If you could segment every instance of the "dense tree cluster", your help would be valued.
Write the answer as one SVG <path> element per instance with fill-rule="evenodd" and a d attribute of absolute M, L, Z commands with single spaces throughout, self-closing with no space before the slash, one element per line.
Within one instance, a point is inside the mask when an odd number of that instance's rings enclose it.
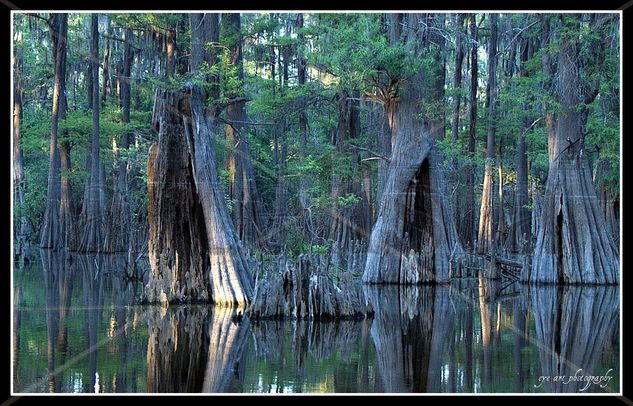
<path fill-rule="evenodd" d="M 130 261 L 148 251 L 153 274 L 148 289 L 148 301 L 211 301 L 227 304 L 246 304 L 253 296 L 253 275 L 249 274 L 248 254 L 297 256 L 303 253 L 330 253 L 338 265 L 359 241 L 368 247 L 363 281 L 370 283 L 446 282 L 455 274 L 457 258 L 469 252 L 494 257 L 531 255 L 531 266 L 524 267 L 522 279 L 529 282 L 619 283 L 619 63 L 619 20 L 617 14 L 310 14 L 295 13 L 146 14 L 15 13 L 13 23 L 13 120 L 14 242 L 19 251 L 29 242 L 48 249 L 127 254 Z"/>

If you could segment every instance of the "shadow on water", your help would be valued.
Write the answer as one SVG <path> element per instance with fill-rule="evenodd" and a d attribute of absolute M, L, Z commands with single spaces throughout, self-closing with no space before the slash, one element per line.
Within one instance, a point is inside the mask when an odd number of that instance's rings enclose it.
<path fill-rule="evenodd" d="M 617 392 L 619 388 L 619 292 L 617 287 L 506 286 L 486 279 L 462 279 L 443 286 L 363 286 L 364 297 L 374 305 L 375 319 L 362 321 L 316 322 L 297 320 L 255 322 L 230 310 L 201 305 L 160 307 L 135 305 L 143 284 L 125 280 L 125 257 L 109 255 L 87 255 L 41 250 L 40 259 L 14 268 L 13 383 L 16 392 L 335 392 Z M 605 375 L 611 369 L 606 387 L 584 381 L 581 377 Z"/>

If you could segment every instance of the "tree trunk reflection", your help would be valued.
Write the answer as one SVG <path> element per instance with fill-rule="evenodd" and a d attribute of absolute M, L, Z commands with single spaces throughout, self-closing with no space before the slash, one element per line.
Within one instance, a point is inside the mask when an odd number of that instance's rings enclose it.
<path fill-rule="evenodd" d="M 454 314 L 455 307 L 450 303 L 449 288 L 445 286 L 365 286 L 365 294 L 374 305 L 376 315 L 371 329 L 371 333 L 376 349 L 377 363 L 383 391 L 388 392 L 440 392 L 447 383 L 442 375 L 445 344 L 453 334 Z"/>
<path fill-rule="evenodd" d="M 598 370 L 598 365 L 607 342 L 618 322 L 619 291 L 617 287 L 584 286 L 580 287 L 558 286 L 546 286 L 544 287 L 531 287 L 529 292 L 534 313 L 536 332 L 536 339 L 540 348 L 539 355 L 543 376 L 550 377 L 549 381 L 544 381 L 542 390 L 549 392 L 574 392 L 585 391 L 585 386 L 587 391 L 601 391 L 597 385 L 589 385 L 584 381 L 577 381 L 569 377 L 607 374 L 605 370 Z M 615 380 L 619 379 L 612 370 L 610 374 Z M 554 379 L 560 376 L 564 379 Z M 613 387 L 612 381 L 608 387 Z"/>

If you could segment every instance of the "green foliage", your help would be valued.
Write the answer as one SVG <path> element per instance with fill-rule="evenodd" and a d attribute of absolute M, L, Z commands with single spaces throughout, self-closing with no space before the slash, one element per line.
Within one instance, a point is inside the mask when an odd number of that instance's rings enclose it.
<path fill-rule="evenodd" d="M 375 97 L 385 90 L 397 91 L 412 84 L 421 86 L 416 118 L 429 122 L 444 122 L 446 135 L 451 131 L 453 98 L 462 97 L 457 142 L 445 137 L 434 142 L 446 164 L 455 164 L 458 171 L 474 168 L 476 189 L 480 188 L 488 126 L 488 108 L 484 107 L 487 78 L 488 19 L 479 28 L 479 78 L 475 154 L 466 154 L 468 140 L 469 52 L 472 41 L 465 27 L 455 27 L 451 16 L 438 29 L 444 41 L 419 48 L 417 42 L 390 44 L 379 13 L 350 13 L 304 14 L 304 27 L 297 29 L 297 13 L 241 14 L 241 34 L 228 24 L 228 18 L 221 18 L 220 42 L 204 45 L 218 57 L 213 67 L 205 63 L 193 74 L 186 69 L 190 52 L 191 30 L 188 17 L 177 14 L 108 14 L 114 37 L 122 38 L 125 27 L 133 29 L 133 37 L 128 39 L 135 51 L 131 85 L 131 122 L 124 125 L 116 88 L 116 69 L 120 66 L 124 44 L 111 39 L 112 92 L 100 115 L 101 155 L 111 193 L 115 185 L 113 171 L 123 161 L 137 168 L 133 180 L 138 186 L 131 195 L 136 217 L 142 220 L 147 203 L 147 150 L 157 135 L 150 125 L 155 88 L 179 89 L 190 81 L 204 87 L 213 96 L 206 103 L 222 105 L 221 119 L 226 119 L 226 105 L 236 97 L 245 97 L 248 123 L 244 128 L 255 172 L 255 181 L 267 215 L 274 205 L 276 185 L 281 179 L 289 189 L 287 247 L 294 254 L 328 246 L 325 240 L 333 206 L 342 209 L 358 204 L 360 197 L 346 192 L 333 201 L 332 182 L 356 182 L 363 176 L 355 160 L 371 156 L 349 145 L 331 145 L 339 117 L 335 95 L 341 88 L 364 97 Z M 551 41 L 544 43 L 540 17 L 524 14 L 504 14 L 500 15 L 497 119 L 495 123 L 499 159 L 503 162 L 505 182 L 514 183 L 516 141 L 525 131 L 530 181 L 543 188 L 549 165 L 544 113 L 559 114 L 556 90 L 556 63 L 563 41 L 572 40 L 579 50 L 578 66 L 584 93 L 599 79 L 599 93 L 589 108 L 584 151 L 594 167 L 599 160 L 610 164 L 595 180 L 614 194 L 619 191 L 620 148 L 618 23 L 610 22 L 594 30 L 595 17 L 584 13 L 578 22 L 573 16 L 544 15 L 551 25 Z M 48 169 L 53 73 L 50 33 L 42 20 L 17 13 L 12 27 L 23 35 L 15 37 L 14 48 L 23 51 L 25 100 L 21 145 L 24 155 L 26 204 L 15 209 L 38 225 L 43 214 Z M 90 149 L 91 113 L 86 97 L 89 18 L 88 14 L 69 14 L 67 92 L 68 112 L 59 124 L 59 140 L 71 147 L 71 168 L 61 175 L 70 180 L 76 201 L 80 203 L 87 178 L 86 157 Z M 361 135 L 348 143 L 379 152 L 378 139 L 382 131 L 379 113 L 369 102 L 361 103 Z M 214 136 L 220 185 L 228 191 L 230 175 L 224 164 L 236 145 L 227 145 L 223 125 Z M 168 27 L 176 28 L 178 69 L 169 82 L 164 80 L 164 60 L 165 32 Z M 465 53 L 461 88 L 452 88 L 456 35 L 462 35 Z M 302 218 L 304 214 L 297 195 L 300 186 L 304 188 L 317 236 L 307 234 Z M 244 77 L 240 78 L 237 67 L 232 63 L 230 49 L 242 41 Z M 300 58 L 306 58 L 307 83 L 299 86 L 297 77 Z M 374 189 L 379 160 L 366 160 L 361 164 L 370 170 Z M 521 65 L 521 43 L 529 38 L 531 57 Z M 543 52 L 548 52 L 554 68 L 551 75 L 543 74 Z M 136 142 L 127 149 L 122 148 L 125 133 L 133 134 Z M 303 114 L 307 119 L 305 141 L 298 122 Z M 427 92 L 443 92 L 439 100 L 430 103 Z M 229 211 L 234 211 L 236 202 L 228 197 L 224 200 Z M 507 77 L 504 70 L 513 62 L 515 75 Z M 515 61 L 509 61 L 510 51 L 516 43 Z M 284 64 L 289 75 L 283 80 Z"/>
<path fill-rule="evenodd" d="M 353 193 L 348 193 L 343 196 L 339 196 L 338 199 L 338 203 L 339 207 L 344 208 L 352 206 L 360 202 L 361 198 Z"/>
<path fill-rule="evenodd" d="M 306 36 L 314 39 L 317 51 L 308 53 L 308 62 L 324 72 L 335 77 L 334 83 L 345 88 L 354 89 L 368 89 L 372 86 L 384 86 L 392 80 L 397 80 L 409 77 L 415 72 L 419 70 L 423 61 L 416 55 L 406 50 L 404 44 L 389 44 L 387 38 L 381 31 L 379 14 L 318 14 L 315 24 L 305 29 Z"/>

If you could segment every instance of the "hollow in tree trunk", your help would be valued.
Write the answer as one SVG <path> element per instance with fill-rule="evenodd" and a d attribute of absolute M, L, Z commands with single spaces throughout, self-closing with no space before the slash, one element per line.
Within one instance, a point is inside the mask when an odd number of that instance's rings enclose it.
<path fill-rule="evenodd" d="M 580 58 L 575 39 L 566 34 L 562 38 L 559 52 L 557 77 L 558 89 L 556 97 L 560 105 L 555 131 L 549 141 L 553 155 L 549 167 L 540 226 L 534 251 L 531 270 L 528 275 L 523 275 L 524 280 L 535 283 L 570 283 L 615 284 L 619 282 L 619 261 L 617 248 L 607 227 L 604 214 L 599 205 L 584 147 L 584 137 L 582 125 L 584 110 L 577 107 L 582 104 L 586 105 L 587 100 L 582 97 L 579 67 L 573 62 Z"/>
<path fill-rule="evenodd" d="M 202 212 L 194 184 L 192 163 L 187 146 L 190 141 L 179 108 L 185 100 L 180 93 L 165 91 L 158 91 L 156 104 L 160 105 L 158 141 L 150 147 L 147 167 L 149 204 L 148 211 L 149 236 L 148 245 L 151 272 L 150 279 L 145 288 L 144 300 L 150 303 L 208 302 L 211 298 L 209 290 L 206 272 L 208 265 L 207 243 Z"/>
<path fill-rule="evenodd" d="M 364 283 L 391 283 L 406 284 L 430 282 L 448 282 L 453 255 L 463 253 L 458 239 L 450 206 L 444 193 L 443 175 L 440 171 L 439 155 L 435 150 L 432 130 L 433 118 L 420 112 L 420 99 L 430 103 L 438 100 L 437 81 L 442 76 L 435 70 L 443 68 L 434 64 L 435 68 L 422 69 L 402 83 L 395 98 L 386 103 L 392 112 L 390 121 L 394 142 L 377 219 L 371 234 L 363 279 Z M 425 46 L 419 42 L 418 35 L 424 34 L 427 39 L 435 35 L 429 27 L 436 23 L 432 15 L 407 14 L 403 15 L 391 14 L 387 16 L 395 30 L 390 36 L 391 43 L 396 43 L 401 37 L 399 31 L 402 23 L 411 28 L 404 32 L 405 45 L 410 51 L 420 55 Z"/>

